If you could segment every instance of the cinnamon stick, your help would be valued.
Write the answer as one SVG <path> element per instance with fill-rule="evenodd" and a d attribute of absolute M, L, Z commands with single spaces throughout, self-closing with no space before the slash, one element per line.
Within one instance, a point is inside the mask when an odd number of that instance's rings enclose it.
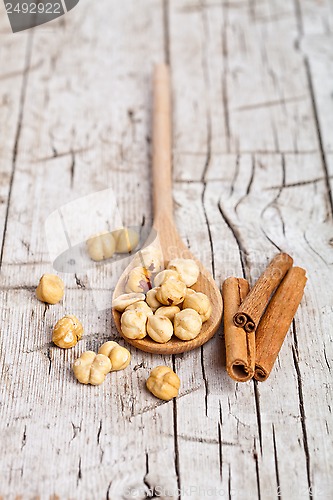
<path fill-rule="evenodd" d="M 292 266 L 293 260 L 287 253 L 280 253 L 274 257 L 266 269 L 259 278 L 244 301 L 240 306 L 234 317 L 234 322 L 236 326 L 244 328 L 246 332 L 251 332 L 255 330 L 272 294 L 276 289 L 288 271 Z"/>
<path fill-rule="evenodd" d="M 248 293 L 250 287 L 246 279 L 230 277 L 225 280 L 222 287 L 222 293 L 224 305 L 224 331 L 226 350 L 226 368 L 229 375 L 232 379 L 241 382 L 245 382 L 253 377 L 255 365 L 255 332 L 247 333 L 241 328 L 234 325 L 233 318 L 240 305 Z"/>
<path fill-rule="evenodd" d="M 277 356 L 302 298 L 307 279 L 305 270 L 298 267 L 294 267 L 290 269 L 273 296 L 259 324 L 256 334 L 256 357 L 254 378 L 259 381 L 265 381 L 268 377 L 272 369 Z"/>

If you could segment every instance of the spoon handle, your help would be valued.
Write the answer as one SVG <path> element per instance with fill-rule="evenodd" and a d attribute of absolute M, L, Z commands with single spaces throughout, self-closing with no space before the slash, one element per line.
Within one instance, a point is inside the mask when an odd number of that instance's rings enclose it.
<path fill-rule="evenodd" d="M 173 214 L 172 191 L 172 163 L 171 110 L 170 74 L 168 65 L 163 64 L 159 64 L 154 67 L 153 88 L 153 148 L 152 163 L 153 193 L 154 223 L 161 223 L 161 216 L 166 215 L 171 219 Z"/>

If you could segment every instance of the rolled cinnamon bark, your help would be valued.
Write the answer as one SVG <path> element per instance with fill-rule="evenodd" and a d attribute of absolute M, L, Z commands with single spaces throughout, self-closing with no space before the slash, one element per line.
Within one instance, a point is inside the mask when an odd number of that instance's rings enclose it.
<path fill-rule="evenodd" d="M 302 298 L 307 279 L 305 270 L 298 267 L 294 267 L 290 269 L 273 296 L 260 322 L 257 330 L 255 339 L 256 343 L 256 352 L 255 371 L 254 378 L 259 381 L 265 381 L 270 374 L 277 356 Z"/>
<path fill-rule="evenodd" d="M 243 382 L 247 381 L 253 377 L 255 365 L 255 332 L 246 333 L 242 328 L 234 326 L 233 318 L 240 305 L 245 298 L 249 290 L 249 285 L 246 279 L 231 277 L 225 280 L 222 287 L 222 293 L 224 305 L 224 331 L 226 350 L 226 368 L 228 373 L 231 378 L 239 382 Z"/>
<path fill-rule="evenodd" d="M 272 294 L 276 289 L 286 274 L 293 264 L 293 260 L 287 253 L 280 253 L 274 257 L 266 269 L 259 278 L 244 301 L 240 306 L 234 317 L 234 322 L 236 326 L 244 328 L 246 332 L 251 332 L 255 330 Z"/>

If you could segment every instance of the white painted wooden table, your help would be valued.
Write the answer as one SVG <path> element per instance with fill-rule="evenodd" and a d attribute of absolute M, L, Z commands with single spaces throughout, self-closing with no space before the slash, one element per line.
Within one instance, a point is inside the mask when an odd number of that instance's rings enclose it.
<path fill-rule="evenodd" d="M 332 0 L 215 0 L 138 0 L 81 2 L 73 11 L 54 23 L 20 34 L 8 34 L 6 18 L 1 15 L 0 38 L 0 239 L 1 243 L 0 406 L 0 497 L 4 499 L 66 499 L 189 498 L 274 499 L 333 498 L 332 435 L 332 298 L 333 228 L 332 224 L 333 132 L 333 4 Z M 47 308 L 35 299 L 34 289 L 42 273 L 52 271 L 44 230 L 45 217 L 68 201 L 111 186 L 126 225 L 150 224 L 152 219 L 149 170 L 150 156 L 151 73 L 154 62 L 170 60 L 174 103 L 174 196 L 177 225 L 192 251 L 211 269 L 218 283 L 228 275 L 246 276 L 252 283 L 278 248 L 291 253 L 297 265 L 306 267 L 309 278 L 305 296 L 268 382 L 236 384 L 225 375 L 223 331 L 200 350 L 173 357 L 155 357 L 133 349 L 130 369 L 109 376 L 100 388 L 76 384 L 71 371 L 72 360 L 85 349 L 96 349 L 104 340 L 118 336 L 111 322 L 110 309 L 98 311 L 86 273 L 65 275 L 66 297 L 62 304 Z M 178 400 L 162 404 L 145 390 L 145 380 L 151 368 L 159 364 L 174 365 L 183 383 Z M 85 338 L 71 351 L 62 351 L 50 343 L 52 326 L 59 317 L 68 312 L 78 315 L 85 324 Z M 101 294 L 110 293 L 118 276 L 100 268 Z"/>

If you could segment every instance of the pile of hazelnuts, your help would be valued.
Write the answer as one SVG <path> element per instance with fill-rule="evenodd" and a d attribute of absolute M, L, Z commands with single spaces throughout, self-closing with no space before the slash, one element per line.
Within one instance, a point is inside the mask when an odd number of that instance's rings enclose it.
<path fill-rule="evenodd" d="M 162 265 L 158 249 L 148 247 L 140 252 L 136 258 L 133 269 L 129 273 L 125 286 L 124 293 L 118 296 L 113 302 L 113 308 L 121 313 L 121 329 L 124 336 L 130 339 L 142 339 L 148 335 L 154 341 L 160 343 L 167 343 L 174 335 L 185 342 L 196 338 L 200 333 L 203 323 L 211 317 L 212 307 L 209 299 L 203 292 L 198 292 L 191 288 L 197 281 L 200 273 L 198 265 L 193 259 L 176 258 L 169 261 L 165 269 L 161 270 Z"/>

